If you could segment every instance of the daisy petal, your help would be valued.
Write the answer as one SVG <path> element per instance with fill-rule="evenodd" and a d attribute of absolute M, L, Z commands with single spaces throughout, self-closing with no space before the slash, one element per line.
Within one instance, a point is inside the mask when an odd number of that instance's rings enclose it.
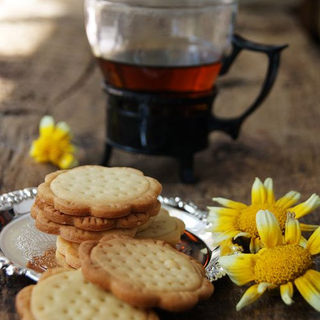
<path fill-rule="evenodd" d="M 234 239 L 232 238 L 239 232 L 235 231 L 231 231 L 233 232 L 213 232 L 212 236 L 214 245 L 215 244 L 218 245 L 223 241 L 230 239 Z"/>
<path fill-rule="evenodd" d="M 267 210 L 259 210 L 256 216 L 256 222 L 259 235 L 261 239 L 261 241 L 264 245 L 265 247 L 270 248 L 274 247 L 283 243 L 281 230 L 280 229 L 279 224 L 277 220 L 273 214 Z"/>
<path fill-rule="evenodd" d="M 236 231 L 234 224 L 234 219 L 232 218 L 220 218 L 209 216 L 208 219 L 208 221 L 212 223 L 212 231 L 215 232 L 223 232 Z"/>
<path fill-rule="evenodd" d="M 320 206 L 320 199 L 318 195 L 314 194 L 312 194 L 309 199 L 308 199 L 304 202 L 292 208 L 288 209 L 288 211 L 296 213 L 295 214 L 297 219 L 298 218 L 302 217 L 308 214 L 319 206 Z"/>
<path fill-rule="evenodd" d="M 221 258 L 223 256 L 229 255 L 234 253 L 233 252 L 231 245 L 232 245 L 232 241 L 229 240 L 231 239 L 229 239 L 222 241 L 220 244 L 220 254 Z"/>
<path fill-rule="evenodd" d="M 254 276 L 253 267 L 255 262 L 255 258 L 253 254 L 236 254 L 232 255 L 220 257 L 219 262 L 222 267 L 223 267 L 230 278 L 234 283 L 240 286 L 245 284 L 253 280 L 254 280 Z"/>
<path fill-rule="evenodd" d="M 288 208 L 295 204 L 297 202 L 298 202 L 301 196 L 300 193 L 299 193 L 295 191 L 290 191 L 281 198 L 276 201 L 276 205 L 277 207 Z"/>
<path fill-rule="evenodd" d="M 40 126 L 40 129 L 49 127 L 53 127 L 55 124 L 54 120 L 52 116 L 46 115 L 41 118 L 39 126 Z"/>
<path fill-rule="evenodd" d="M 317 284 L 315 280 L 320 281 L 320 277 L 319 272 L 316 277 L 313 271 L 311 274 L 309 269 L 304 275 L 296 279 L 295 280 L 294 282 L 297 288 L 306 301 L 314 308 L 318 311 L 320 312 L 320 288 L 318 288 L 319 285 Z"/>
<path fill-rule="evenodd" d="M 229 208 L 217 207 L 208 207 L 209 210 L 209 214 L 217 216 L 228 216 L 235 217 L 239 215 L 239 212 L 237 210 Z"/>
<path fill-rule="evenodd" d="M 62 156 L 57 163 L 60 169 L 67 169 L 73 167 L 77 164 L 77 162 L 75 158 L 72 153 L 68 153 L 63 155 Z"/>
<path fill-rule="evenodd" d="M 212 199 L 212 200 L 226 207 L 234 209 L 242 209 L 247 207 L 248 206 L 240 202 L 233 201 L 225 198 L 220 197 L 216 197 Z"/>
<path fill-rule="evenodd" d="M 51 135 L 54 130 L 55 127 L 55 123 L 53 117 L 48 115 L 41 118 L 43 119 L 40 120 L 39 129 L 40 135 L 44 135 L 45 136 L 47 135 Z"/>
<path fill-rule="evenodd" d="M 285 228 L 285 242 L 288 244 L 298 244 L 300 241 L 301 235 L 301 231 L 299 221 L 294 218 L 294 214 L 288 213 Z"/>
<path fill-rule="evenodd" d="M 306 249 L 307 247 L 307 243 L 308 243 L 307 239 L 302 236 L 301 236 L 299 244 L 300 246 Z"/>
<path fill-rule="evenodd" d="M 252 202 L 252 204 L 261 204 L 265 203 L 267 198 L 266 191 L 265 187 L 259 178 L 256 178 L 253 184 L 251 192 Z"/>
<path fill-rule="evenodd" d="M 281 297 L 284 303 L 288 305 L 291 305 L 294 301 L 292 300 L 293 292 L 294 292 L 293 288 L 293 284 L 290 282 L 287 283 L 280 286 L 280 291 Z"/>
<path fill-rule="evenodd" d="M 312 269 L 311 269 L 307 271 L 304 276 L 314 285 L 316 289 L 320 292 L 320 272 Z"/>
<path fill-rule="evenodd" d="M 37 151 L 37 145 L 36 141 L 33 141 L 31 147 L 29 151 L 29 155 L 32 156 L 37 156 L 38 152 L 37 153 L 38 149 Z"/>
<path fill-rule="evenodd" d="M 265 287 L 263 292 L 259 292 L 258 289 L 259 285 L 257 284 L 252 286 L 244 293 L 244 294 L 238 303 L 236 307 L 237 312 L 238 311 L 242 309 L 244 307 L 252 303 L 258 299 L 264 292 L 267 288 L 266 289 Z"/>
<path fill-rule="evenodd" d="M 274 286 L 274 285 L 270 283 L 264 282 L 262 282 L 258 284 L 257 292 L 263 294 L 267 288 L 275 287 Z"/>
<path fill-rule="evenodd" d="M 307 243 L 307 248 L 309 251 L 311 255 L 315 255 L 319 253 L 320 253 L 320 227 L 318 227 L 312 234 L 308 240 Z"/>
<path fill-rule="evenodd" d="M 273 180 L 271 178 L 267 178 L 264 182 L 264 184 L 266 192 L 267 198 L 267 202 L 270 204 L 274 204 L 275 200 L 274 192 L 273 187 Z"/>
<path fill-rule="evenodd" d="M 58 122 L 56 126 L 55 134 L 55 138 L 58 139 L 63 139 L 67 137 L 68 139 L 70 136 L 71 128 L 66 124 L 68 123 L 62 122 Z"/>
<path fill-rule="evenodd" d="M 66 122 L 62 121 L 60 122 L 58 122 L 56 126 L 56 128 L 58 128 L 62 131 L 66 133 L 70 133 L 70 128 L 68 124 Z"/>
<path fill-rule="evenodd" d="M 235 237 L 234 235 L 234 240 L 235 240 L 240 237 L 252 238 L 250 237 L 253 236 L 249 233 L 245 232 L 239 232 Z"/>
<path fill-rule="evenodd" d="M 233 254 L 236 252 L 240 252 L 244 249 L 238 245 L 233 243 L 231 238 L 225 240 L 220 243 L 220 256 L 224 256 L 226 255 Z"/>
<path fill-rule="evenodd" d="M 214 211 L 209 211 L 208 216 L 208 221 L 213 222 L 217 221 L 215 220 L 220 220 L 224 219 L 229 220 L 234 220 L 234 217 L 230 216 L 226 216 L 220 215 Z"/>
<path fill-rule="evenodd" d="M 259 238 L 256 238 L 252 237 L 250 241 L 250 248 L 249 248 L 251 253 L 257 253 L 261 248 L 261 242 Z"/>
<path fill-rule="evenodd" d="M 319 225 L 315 225 L 300 223 L 300 227 L 302 232 L 311 232 L 315 230 L 319 227 Z"/>

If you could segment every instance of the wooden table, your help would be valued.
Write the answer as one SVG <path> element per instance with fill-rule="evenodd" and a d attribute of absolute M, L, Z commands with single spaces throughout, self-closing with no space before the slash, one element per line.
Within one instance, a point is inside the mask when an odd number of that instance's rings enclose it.
<path fill-rule="evenodd" d="M 244 125 L 239 139 L 235 141 L 221 133 L 213 133 L 210 139 L 210 147 L 196 156 L 196 173 L 200 180 L 196 185 L 184 185 L 179 182 L 177 174 L 178 166 L 174 159 L 130 154 L 116 149 L 110 165 L 135 167 L 160 180 L 163 185 L 163 194 L 167 196 L 177 196 L 193 201 L 203 207 L 212 204 L 212 196 L 222 196 L 245 202 L 250 202 L 250 190 L 254 177 L 273 177 L 277 197 L 292 189 L 301 192 L 303 201 L 314 192 L 320 193 L 319 177 L 320 173 L 320 113 L 319 109 L 320 93 L 320 62 L 319 49 L 306 34 L 299 21 L 299 0 L 261 0 L 242 5 L 238 16 L 237 31 L 251 40 L 273 44 L 288 43 L 291 47 L 284 52 L 280 73 L 273 91 L 264 104 Z M 28 155 L 31 141 L 36 137 L 40 118 L 45 114 L 52 114 L 56 120 L 64 120 L 72 127 L 79 149 L 78 158 L 81 164 L 100 163 L 103 153 L 105 126 L 105 98 L 100 86 L 101 76 L 94 62 L 86 40 L 83 26 L 82 3 L 77 0 L 45 0 L 29 6 L 27 1 L 9 1 L 6 5 L 0 2 L 0 120 L 0 192 L 2 193 L 30 186 L 37 186 L 48 172 L 55 170 L 54 166 L 36 164 Z M 265 293 L 259 301 L 237 313 L 234 307 L 245 290 L 234 285 L 225 278 L 215 283 L 215 293 L 210 300 L 202 303 L 188 313 L 171 315 L 161 314 L 162 319 L 319 319 L 319 314 L 306 304 L 297 292 L 294 297 L 295 303 L 290 308 L 283 304 L 278 291 Z M 227 77 L 220 80 L 221 92 L 216 103 L 216 110 L 221 115 L 237 114 L 248 105 L 257 93 L 265 70 L 265 57 L 246 53 L 241 56 Z M 8 278 L 2 272 L 0 279 L 0 320 L 18 319 L 14 307 L 15 293 L 31 281 L 21 277 Z M 320 223 L 319 210 L 304 219 L 308 222 Z"/>

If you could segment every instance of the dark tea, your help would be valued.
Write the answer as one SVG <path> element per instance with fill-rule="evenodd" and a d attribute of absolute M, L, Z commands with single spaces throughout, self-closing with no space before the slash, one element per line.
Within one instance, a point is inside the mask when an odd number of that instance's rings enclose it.
<path fill-rule="evenodd" d="M 168 92 L 173 93 L 189 93 L 198 93 L 211 91 L 221 68 L 221 58 L 211 47 L 194 50 L 191 44 L 176 38 L 176 48 L 172 48 L 168 53 L 166 50 L 146 49 L 142 50 L 118 52 L 109 58 L 98 57 L 98 62 L 106 83 L 111 86 L 120 89 L 135 91 L 162 93 Z"/>
<path fill-rule="evenodd" d="M 211 90 L 219 73 L 221 66 L 221 62 L 219 61 L 201 65 L 179 66 L 155 66 L 137 65 L 114 61 L 98 58 L 98 62 L 104 77 L 106 83 L 114 87 L 127 90 L 154 92 L 206 92 Z"/>
<path fill-rule="evenodd" d="M 207 146 L 208 121 L 214 94 L 213 87 L 221 67 L 221 59 L 217 59 L 217 55 L 211 50 L 196 51 L 180 42 L 181 46 L 173 50 L 169 54 L 164 50 L 152 50 L 121 52 L 109 59 L 98 57 L 98 62 L 105 80 L 105 89 L 108 95 L 107 112 L 107 136 L 110 144 L 131 151 L 143 152 L 155 154 L 169 154 L 175 156 L 198 151 Z"/>

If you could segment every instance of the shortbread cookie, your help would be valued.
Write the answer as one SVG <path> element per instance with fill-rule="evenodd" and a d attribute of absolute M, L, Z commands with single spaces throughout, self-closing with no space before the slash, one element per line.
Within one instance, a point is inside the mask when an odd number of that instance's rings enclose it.
<path fill-rule="evenodd" d="M 66 240 L 73 242 L 80 243 L 87 240 L 98 240 L 105 236 L 112 235 L 121 235 L 132 236 L 132 237 L 136 234 L 137 228 L 118 229 L 114 229 L 105 231 L 87 231 L 79 229 L 73 226 L 61 225 L 48 220 L 44 216 L 40 209 L 39 210 L 36 206 L 32 206 L 31 211 L 31 216 L 35 218 L 35 224 L 36 228 L 43 232 L 51 234 L 59 235 Z"/>
<path fill-rule="evenodd" d="M 65 260 L 67 264 L 76 269 L 80 268 L 81 266 L 81 261 L 80 261 L 78 252 L 79 244 L 68 241 L 58 236 L 57 239 L 56 244 L 57 252 L 58 252 L 63 255 Z"/>
<path fill-rule="evenodd" d="M 21 320 L 36 320 L 33 316 L 31 312 L 30 306 L 31 298 L 32 291 L 35 286 L 36 285 L 30 285 L 26 287 L 25 287 L 21 290 L 18 293 L 16 297 L 16 303 L 15 301 L 16 308 Z"/>
<path fill-rule="evenodd" d="M 64 239 L 60 236 L 58 236 L 56 242 L 56 246 L 57 250 L 56 255 L 56 259 L 58 264 L 63 267 L 66 267 L 65 262 L 69 266 L 73 268 L 77 269 L 81 267 L 81 262 L 80 260 L 78 251 L 79 247 L 79 243 L 72 242 Z M 168 243 L 172 244 L 176 244 L 179 240 L 173 243 L 174 242 L 170 239 L 169 239 Z M 107 239 L 111 236 L 109 235 L 108 235 L 100 239 Z M 63 256 L 63 262 L 61 259 L 61 255 Z M 57 254 L 57 252 L 61 254 L 62 255 Z"/>
<path fill-rule="evenodd" d="M 142 231 L 146 229 L 151 225 L 153 221 L 156 217 L 157 216 L 154 216 L 150 217 L 148 221 L 145 223 L 137 227 L 137 233 Z M 160 209 L 158 213 L 158 214 L 160 213 Z"/>
<path fill-rule="evenodd" d="M 82 216 L 86 216 L 90 215 L 105 218 L 113 218 L 122 217 L 134 212 L 145 212 L 149 210 L 153 207 L 162 188 L 160 183 L 155 179 L 144 176 L 142 172 L 132 168 L 118 167 L 110 168 L 99 166 L 83 166 L 72 169 L 53 173 L 46 177 L 45 182 L 38 187 L 38 191 L 39 197 L 47 203 L 53 205 L 55 209 L 66 214 Z"/>
<path fill-rule="evenodd" d="M 29 285 L 18 292 L 18 293 L 15 300 L 16 309 L 21 319 L 22 320 L 36 320 L 31 312 L 30 306 L 32 291 L 35 286 L 36 285 Z M 41 275 L 41 277 L 39 281 L 42 281 L 47 278 L 55 274 L 67 271 L 63 268 L 53 268 L 55 269 L 50 269 Z"/>
<path fill-rule="evenodd" d="M 172 245 L 176 245 L 180 240 L 181 236 L 184 232 L 185 226 L 184 222 L 179 219 L 175 217 L 171 217 L 168 211 L 163 208 L 162 207 L 159 213 L 151 222 L 148 227 L 143 230 L 139 230 L 135 236 L 135 238 L 142 238 L 146 239 L 148 238 L 160 240 L 164 240 Z"/>
<path fill-rule="evenodd" d="M 84 320 L 88 319 L 101 320 L 126 320 L 130 319 L 135 320 L 155 320 L 159 319 L 154 312 L 136 308 L 120 300 L 108 292 L 89 282 L 85 281 L 80 270 L 70 271 L 64 270 L 57 273 L 50 273 L 39 281 L 37 285 L 29 286 L 20 291 L 16 298 L 16 304 L 17 310 L 22 320 L 51 320 L 62 319 L 66 320 L 71 319 Z"/>
<path fill-rule="evenodd" d="M 101 218 L 89 216 L 73 216 L 62 213 L 54 208 L 53 206 L 42 201 L 37 197 L 35 201 L 34 206 L 41 210 L 44 216 L 49 220 L 56 223 L 60 224 L 71 225 L 83 230 L 92 231 L 104 231 L 113 229 L 126 228 L 132 228 L 140 226 L 144 224 L 153 216 L 157 215 L 160 209 L 161 205 L 159 201 L 156 201 L 155 205 L 148 212 L 140 213 L 132 213 L 124 217 L 116 218 L 112 219 L 108 218 Z"/>
<path fill-rule="evenodd" d="M 170 245 L 163 241 L 148 239 L 136 239 L 125 237 L 114 237 L 99 242 L 89 241 L 82 243 L 79 248 L 79 253 L 81 261 L 81 269 L 86 279 L 110 291 L 120 299 L 132 305 L 143 307 L 158 307 L 172 311 L 182 311 L 193 307 L 199 300 L 209 298 L 213 291 L 213 286 L 205 276 L 205 272 L 203 266 L 190 257 L 176 250 Z"/>
<path fill-rule="evenodd" d="M 67 262 L 64 255 L 62 254 L 57 250 L 55 256 L 57 265 L 65 269 L 70 270 L 74 270 L 78 268 L 75 268 L 69 264 Z"/>
<path fill-rule="evenodd" d="M 30 213 L 31 211 L 31 217 L 35 220 L 35 224 L 36 228 L 43 232 L 56 235 L 60 234 L 60 228 L 62 225 L 57 224 L 46 219 L 43 214 L 41 209 L 34 203 L 31 208 Z"/>
<path fill-rule="evenodd" d="M 64 239 L 60 236 L 58 236 L 56 242 L 56 246 L 57 250 L 60 254 L 64 256 L 64 261 L 70 266 L 76 269 L 81 268 L 81 263 L 78 252 L 79 247 L 79 243 L 71 242 Z M 164 238 L 163 240 L 173 245 L 180 241 L 181 234 L 180 230 L 184 230 L 184 224 L 185 223 L 181 222 L 183 226 L 177 233 L 177 229 L 173 230 L 169 230 L 166 234 L 163 227 L 161 233 L 152 232 L 155 228 L 154 226 L 150 227 L 151 231 L 143 232 L 137 232 L 136 236 L 139 235 L 138 239 L 139 238 L 148 238 L 159 239 L 154 236 L 158 236 Z M 111 236 L 109 235 L 102 237 L 102 240 Z M 155 226 L 159 225 L 156 221 Z M 167 211 L 166 212 L 162 215 L 166 215 Z M 64 266 L 63 263 L 59 265 Z M 151 217 L 152 223 L 153 221 Z"/>

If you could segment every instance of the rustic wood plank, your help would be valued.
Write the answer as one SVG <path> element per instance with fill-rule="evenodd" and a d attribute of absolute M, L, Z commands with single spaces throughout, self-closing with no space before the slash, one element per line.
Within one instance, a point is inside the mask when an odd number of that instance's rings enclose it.
<path fill-rule="evenodd" d="M 221 133 L 215 132 L 210 136 L 210 147 L 196 156 L 196 172 L 200 181 L 195 185 L 182 185 L 177 178 L 178 165 L 174 159 L 130 154 L 116 149 L 110 165 L 136 167 L 157 178 L 163 183 L 164 195 L 176 195 L 195 202 L 203 207 L 210 205 L 212 196 L 223 196 L 246 202 L 250 202 L 250 187 L 255 177 L 265 178 L 269 176 L 273 177 L 278 198 L 292 188 L 302 193 L 302 199 L 306 199 L 313 192 L 320 193 L 319 178 L 320 174 L 319 109 L 320 94 L 319 49 L 306 34 L 298 19 L 299 0 L 261 0 L 241 5 L 238 18 L 237 31 L 248 38 L 259 42 L 279 44 L 288 43 L 291 47 L 284 52 L 279 77 L 271 94 L 262 106 L 244 125 L 239 139 L 235 141 Z M 52 114 L 57 120 L 66 120 L 72 127 L 79 150 L 78 156 L 81 163 L 98 163 L 102 160 L 105 126 L 105 98 L 100 86 L 101 78 L 99 71 L 95 66 L 83 31 L 82 3 L 78 1 L 46 0 L 51 5 L 57 4 L 57 14 L 52 16 L 27 15 L 0 21 L 0 32 L 5 35 L 11 30 L 29 30 L 31 39 L 40 29 L 48 32 L 32 53 L 26 54 L 18 53 L 8 55 L 6 50 L 0 50 L 0 189 L 1 193 L 29 186 L 37 186 L 47 173 L 56 169 L 52 166 L 36 164 L 27 156 L 30 144 L 37 134 L 39 119 L 46 113 Z M 278 291 L 266 293 L 261 300 L 237 314 L 234 307 L 245 289 L 234 286 L 227 278 L 216 282 L 216 292 L 210 300 L 202 303 L 193 310 L 184 314 L 161 314 L 162 319 L 286 319 L 290 317 L 296 319 L 318 319 L 318 314 L 296 293 L 294 297 L 295 304 L 289 308 L 281 302 Z M 228 116 L 237 114 L 247 106 L 257 93 L 265 71 L 264 57 L 246 53 L 241 55 L 229 74 L 220 81 L 221 91 L 216 103 L 216 110 L 219 115 Z M 0 319 L 18 319 L 14 309 L 14 296 L 18 290 L 31 282 L 21 277 L 9 279 L 0 273 Z M 313 214 L 305 218 L 307 222 L 319 223 L 319 209 Z"/>

